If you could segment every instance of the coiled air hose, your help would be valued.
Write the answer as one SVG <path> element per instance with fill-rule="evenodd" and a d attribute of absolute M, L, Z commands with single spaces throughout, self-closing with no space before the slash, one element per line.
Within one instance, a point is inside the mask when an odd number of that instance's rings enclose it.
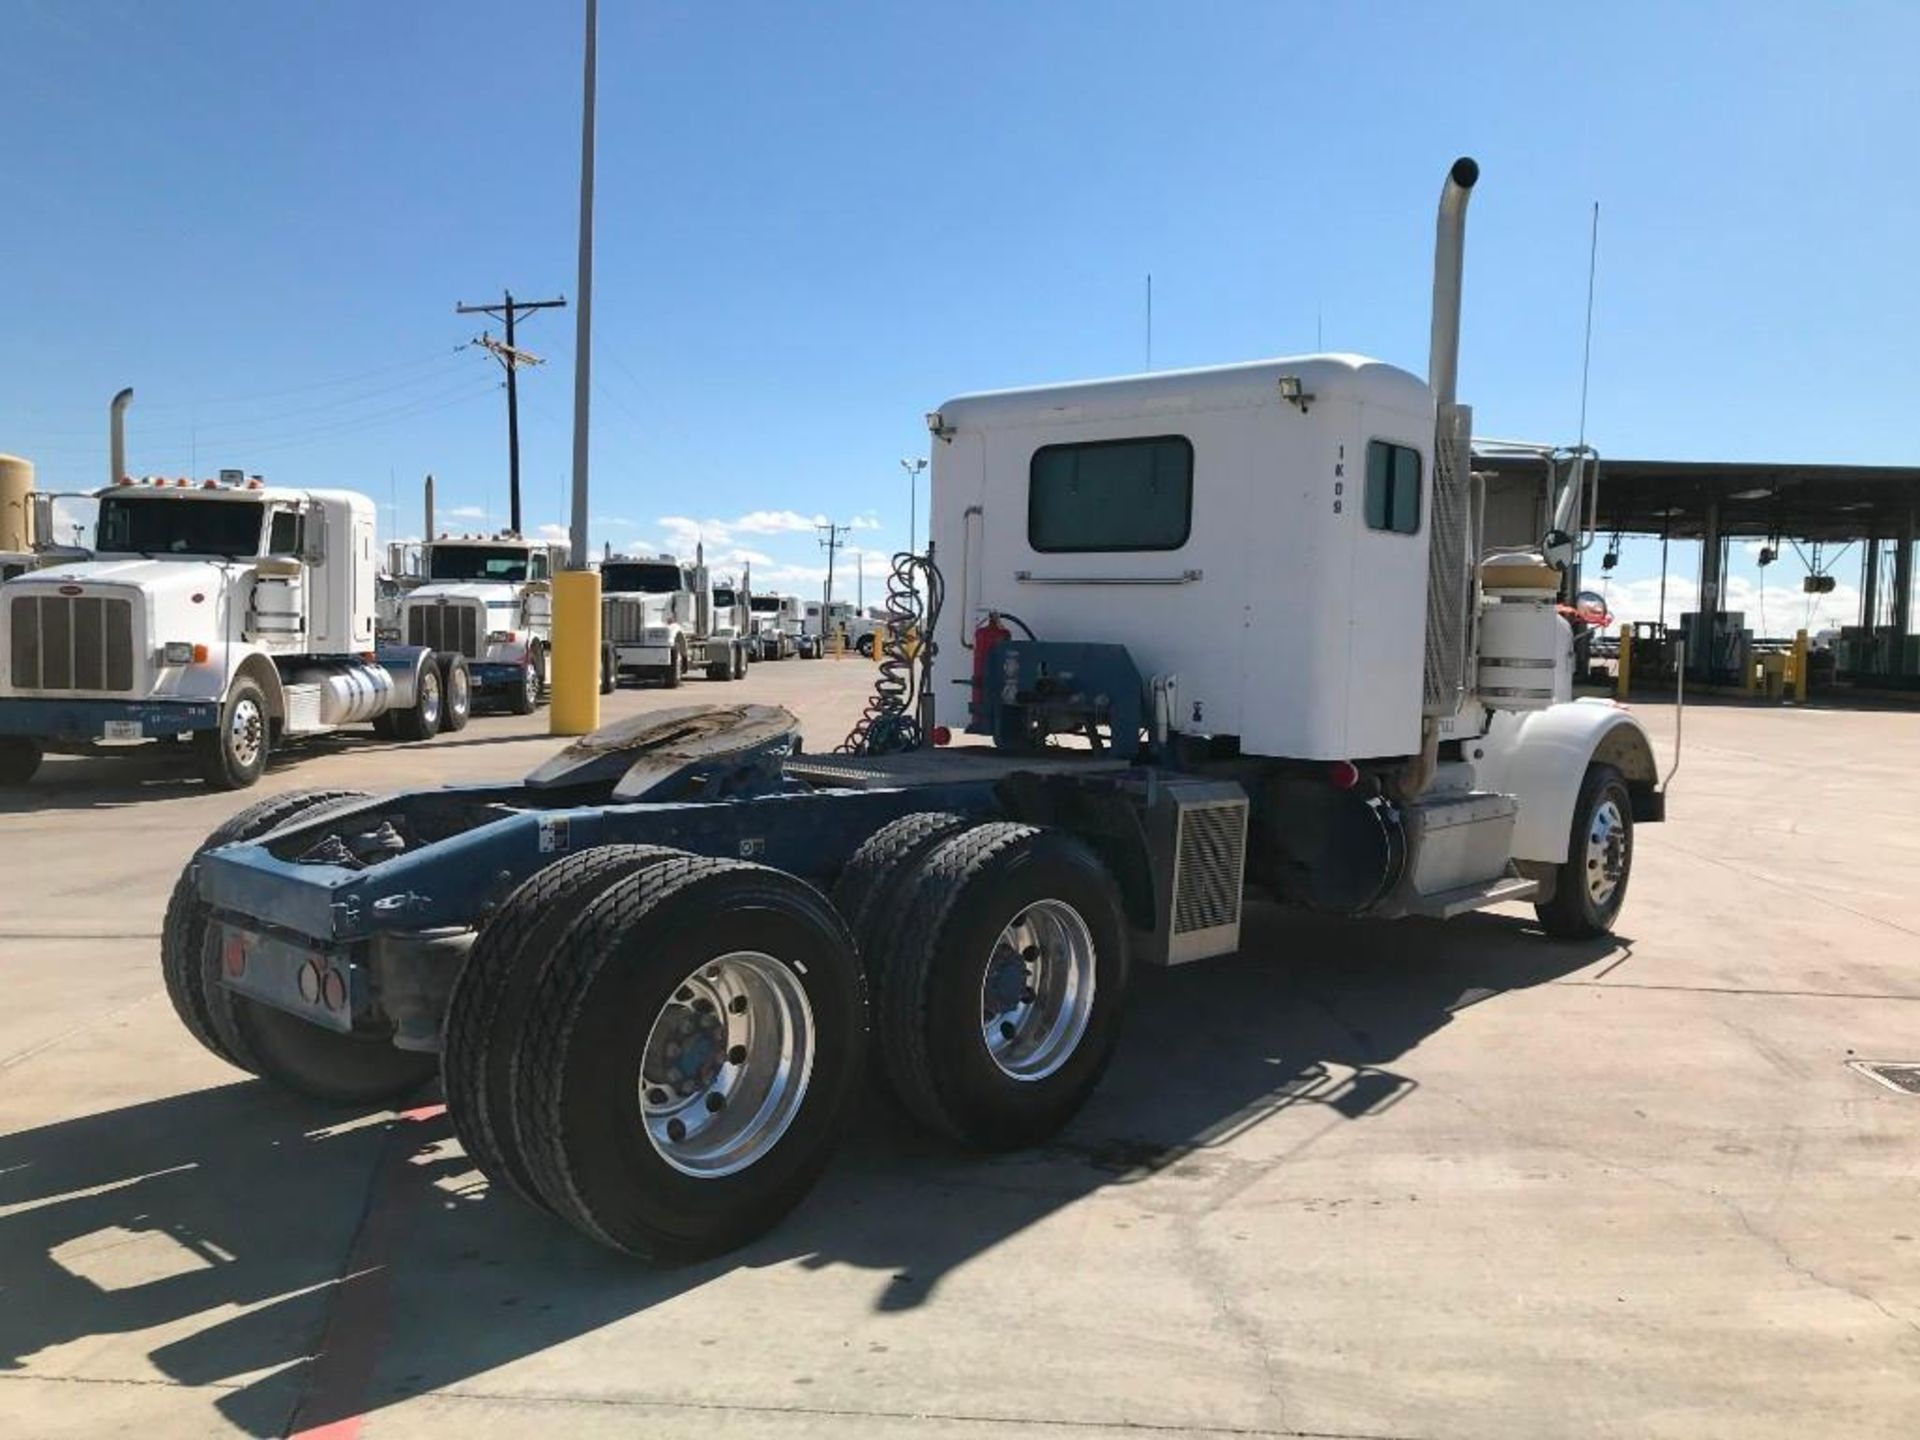
<path fill-rule="evenodd" d="M 887 625 L 880 643 L 880 662 L 874 690 L 858 723 L 837 748 L 837 754 L 884 755 L 922 748 L 929 740 L 922 714 L 931 701 L 933 661 L 937 648 L 933 638 L 944 602 L 944 579 L 934 561 L 934 547 L 930 541 L 926 554 L 898 553 L 893 558 L 886 597 Z M 917 640 L 918 652 L 910 652 L 910 642 Z"/>

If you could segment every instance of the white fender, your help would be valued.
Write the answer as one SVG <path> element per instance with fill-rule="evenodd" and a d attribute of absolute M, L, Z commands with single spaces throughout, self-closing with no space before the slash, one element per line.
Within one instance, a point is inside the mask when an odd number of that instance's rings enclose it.
<path fill-rule="evenodd" d="M 1514 795 L 1519 807 L 1511 846 L 1513 858 L 1559 864 L 1566 859 L 1574 810 L 1588 765 L 1598 761 L 1620 769 L 1634 795 L 1636 816 L 1649 819 L 1658 776 L 1652 745 L 1643 726 L 1630 712 L 1608 700 L 1588 697 L 1530 712 L 1496 714 L 1479 746 L 1475 779 L 1480 786 Z"/>

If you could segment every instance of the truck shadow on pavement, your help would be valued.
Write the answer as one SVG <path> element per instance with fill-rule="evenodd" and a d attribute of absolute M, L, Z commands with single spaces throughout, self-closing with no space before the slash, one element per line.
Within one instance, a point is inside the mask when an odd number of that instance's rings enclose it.
<path fill-rule="evenodd" d="M 202 1385 L 226 1422 L 253 1436 L 296 1435 L 460 1382 L 687 1296 L 731 1273 L 791 1263 L 872 1271 L 877 1315 L 937 1304 L 942 1279 L 1011 1237 L 1095 1192 L 1162 1174 L 1201 1182 L 1209 1205 L 1274 1173 L 1318 1138 L 1418 1096 L 1416 1048 L 1471 1005 L 1625 955 L 1628 941 L 1552 944 L 1512 919 L 1359 925 L 1253 911 L 1239 958 L 1140 976 L 1120 1054 L 1090 1106 L 1053 1145 L 1009 1156 L 964 1156 L 917 1135 L 875 1100 L 815 1193 L 770 1236 L 738 1253 L 686 1269 L 650 1270 L 608 1254 L 509 1196 L 492 1194 L 464 1160 L 440 1107 L 347 1118 L 246 1081 L 44 1126 L 0 1141 L 0 1371 Z M 674 1325 L 677 1355 L 631 1354 L 635 1386 L 715 1343 L 693 1305 Z M 1276 1116 L 1312 1106 L 1315 1124 L 1288 1127 L 1284 1145 L 1239 1144 Z"/>

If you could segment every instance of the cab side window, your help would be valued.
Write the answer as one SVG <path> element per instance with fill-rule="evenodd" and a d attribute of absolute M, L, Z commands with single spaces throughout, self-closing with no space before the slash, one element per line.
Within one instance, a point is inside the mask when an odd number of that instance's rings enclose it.
<path fill-rule="evenodd" d="M 530 558 L 529 578 L 537 580 L 547 579 L 549 574 L 548 555 L 546 551 L 535 551 Z"/>
<path fill-rule="evenodd" d="M 1410 535 L 1419 532 L 1421 521 L 1421 457 L 1417 449 L 1372 439 L 1368 444 L 1365 498 L 1365 521 L 1370 529 Z"/>
<path fill-rule="evenodd" d="M 300 518 L 297 512 L 281 508 L 273 513 L 269 538 L 268 553 L 277 556 L 297 556 L 300 552 Z"/>

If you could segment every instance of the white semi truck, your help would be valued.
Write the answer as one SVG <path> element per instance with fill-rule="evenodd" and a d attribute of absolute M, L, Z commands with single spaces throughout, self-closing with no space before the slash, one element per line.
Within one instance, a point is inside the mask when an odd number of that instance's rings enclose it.
<path fill-rule="evenodd" d="M 799 596 L 789 595 L 756 594 L 750 597 L 755 655 L 760 660 L 781 660 L 793 657 L 799 653 L 800 639 L 804 626 L 804 612 Z"/>
<path fill-rule="evenodd" d="M 0 587 L 0 782 L 18 784 L 31 778 L 47 750 L 84 752 L 153 741 L 185 741 L 210 784 L 236 789 L 254 784 L 278 743 L 369 722 L 388 733 L 419 741 L 466 724 L 472 684 L 465 659 L 436 645 L 382 645 L 376 636 L 374 505 L 353 492 L 273 487 L 253 477 L 221 480 L 124 480 L 98 493 L 93 559 L 26 571 Z"/>
<path fill-rule="evenodd" d="M 532 714 L 546 694 L 552 618 L 551 579 L 564 562 L 565 547 L 501 531 L 491 534 L 441 534 L 423 546 L 423 581 L 401 595 L 397 620 L 404 643 L 466 657 L 476 697 L 498 697 L 516 714 Z M 603 663 L 602 688 L 607 688 L 607 673 Z"/>
<path fill-rule="evenodd" d="M 1570 697 L 1571 636 L 1555 605 L 1581 507 L 1579 466 L 1538 546 L 1490 550 L 1470 461 L 1470 414 L 1455 393 L 1464 214 L 1477 167 L 1459 160 L 1441 193 L 1428 376 L 1353 355 L 1316 355 L 959 397 L 934 411 L 930 553 L 900 559 L 899 624 L 925 640 L 879 669 L 872 702 L 835 753 L 803 746 L 793 717 L 769 705 L 685 707 L 617 722 L 555 757 L 521 782 L 345 799 L 337 791 L 277 799 L 222 826 L 182 874 L 165 928 L 161 967 L 185 1027 L 216 1054 L 293 1089 L 342 1101 L 392 1101 L 439 1073 L 455 1132 L 488 1180 L 618 1251 L 674 1261 L 732 1248 L 764 1232 L 809 1190 L 875 1074 L 920 1128 L 967 1151 L 1040 1145 L 1066 1125 L 1102 1080 L 1138 971 L 1234 953 L 1251 897 L 1341 916 L 1446 918 L 1526 903 L 1549 939 L 1594 939 L 1614 927 L 1631 882 L 1637 825 L 1664 818 L 1666 794 L 1647 732 L 1623 707 Z"/>
<path fill-rule="evenodd" d="M 743 590 L 712 577 L 701 546 L 690 566 L 669 555 L 607 557 L 601 564 L 603 640 L 610 649 L 616 673 L 655 680 L 670 688 L 678 686 L 693 667 L 702 668 L 709 679 L 728 680 L 743 678 L 752 649 L 751 613 Z"/>

